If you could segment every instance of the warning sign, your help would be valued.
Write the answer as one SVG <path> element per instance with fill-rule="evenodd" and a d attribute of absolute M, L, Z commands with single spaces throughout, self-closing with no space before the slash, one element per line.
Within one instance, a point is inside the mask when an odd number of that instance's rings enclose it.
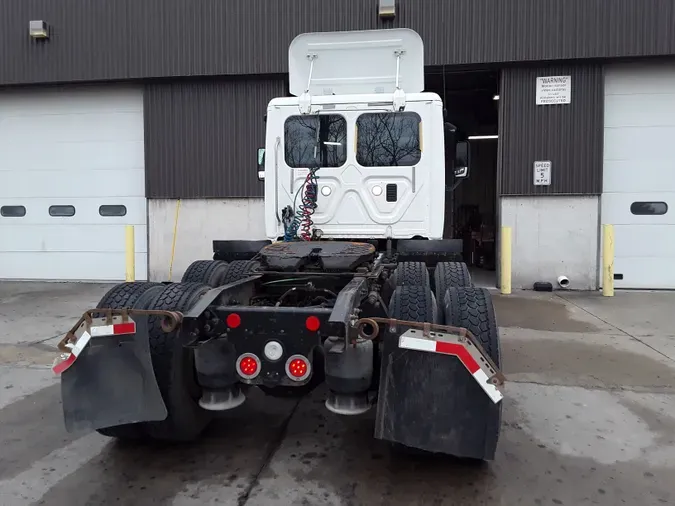
<path fill-rule="evenodd" d="M 567 104 L 571 104 L 571 76 L 552 76 L 548 77 L 537 77 L 536 102 L 537 105 L 546 105 Z"/>

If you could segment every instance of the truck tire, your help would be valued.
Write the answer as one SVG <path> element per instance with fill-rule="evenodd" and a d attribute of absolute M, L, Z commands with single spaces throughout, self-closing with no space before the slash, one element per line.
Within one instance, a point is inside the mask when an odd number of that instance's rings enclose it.
<path fill-rule="evenodd" d="M 115 309 L 132 308 L 137 301 L 145 292 L 151 288 L 159 286 L 164 286 L 160 283 L 142 282 L 125 282 L 114 286 L 104 295 L 98 304 L 96 308 L 108 308 Z M 101 312 L 99 317 L 104 316 Z"/>
<path fill-rule="evenodd" d="M 398 264 L 393 274 L 392 279 L 395 287 L 406 286 L 430 286 L 429 272 L 425 263 L 423 262 L 403 262 Z"/>
<path fill-rule="evenodd" d="M 434 285 L 436 298 L 438 303 L 439 313 L 444 318 L 444 301 L 446 292 L 448 288 L 461 287 L 473 287 L 471 276 L 465 263 L 463 262 L 442 262 L 436 265 L 434 273 Z"/>
<path fill-rule="evenodd" d="M 435 323 L 436 311 L 433 295 L 429 287 L 421 286 L 400 286 L 395 289 L 390 301 L 389 307 L 390 317 L 397 319 L 418 322 L 424 322 Z"/>
<path fill-rule="evenodd" d="M 205 284 L 214 287 L 221 286 L 222 280 L 226 273 L 228 268 L 227 262 L 215 260 L 199 260 L 192 263 L 185 272 L 182 277 L 181 282 L 186 283 L 192 282 Z"/>
<path fill-rule="evenodd" d="M 484 454 L 479 460 L 490 460 L 494 458 L 501 428 L 502 402 L 496 405 L 486 396 L 484 392 L 463 367 L 455 367 L 453 382 L 457 387 L 453 390 L 456 394 L 455 405 L 464 407 L 466 413 L 470 413 L 471 422 L 462 426 L 462 438 L 478 453 Z M 500 369 L 501 367 L 501 352 L 498 328 L 490 292 L 486 289 L 469 287 L 448 288 L 446 294 L 444 307 L 446 324 L 467 329 L 476 337 L 485 351 Z"/>
<path fill-rule="evenodd" d="M 162 421 L 145 423 L 145 429 L 148 435 L 154 439 L 170 441 L 188 441 L 197 438 L 211 420 L 211 414 L 200 407 L 197 403 L 202 391 L 197 387 L 193 351 L 185 346 L 180 334 L 180 328 L 170 333 L 164 332 L 161 327 L 161 317 L 150 316 L 148 320 L 149 341 L 153 367 L 158 385 L 168 412 L 167 418 Z M 179 283 L 167 285 L 156 297 L 151 309 L 162 310 L 186 311 L 196 304 L 202 295 L 211 289 L 208 285 L 196 283 Z"/>
<path fill-rule="evenodd" d="M 249 260 L 236 260 L 229 263 L 227 270 L 223 275 L 222 279 L 220 282 L 220 286 L 234 282 L 249 276 L 251 272 L 260 266 L 260 262 Z"/>
<path fill-rule="evenodd" d="M 124 308 L 145 309 L 154 298 L 165 287 L 160 283 L 131 282 L 117 285 L 106 293 L 97 306 L 99 308 L 103 308 L 120 309 Z M 139 439 L 145 436 L 143 428 L 143 424 L 128 424 L 124 425 L 102 428 L 96 431 L 102 435 L 123 440 L 134 440 Z"/>
<path fill-rule="evenodd" d="M 431 287 L 429 273 L 425 262 L 400 262 L 390 277 L 383 286 L 383 296 L 384 300 L 389 300 L 392 296 L 395 289 L 402 286 L 416 286 Z"/>

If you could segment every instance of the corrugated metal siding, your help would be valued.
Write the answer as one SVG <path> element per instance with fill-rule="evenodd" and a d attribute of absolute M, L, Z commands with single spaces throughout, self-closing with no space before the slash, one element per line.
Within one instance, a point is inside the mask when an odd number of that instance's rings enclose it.
<path fill-rule="evenodd" d="M 512 68 L 503 70 L 501 78 L 499 132 L 499 163 L 498 192 L 502 195 L 571 194 L 600 194 L 602 190 L 604 83 L 602 67 L 598 65 L 565 66 L 538 68 Z M 572 75 L 572 100 L 570 105 L 536 106 L 536 77 Z M 542 160 L 552 161 L 552 186 L 533 186 L 533 163 Z"/>
<path fill-rule="evenodd" d="M 376 0 L 62 0 L 1 0 L 0 5 L 0 84 L 204 75 L 283 73 L 287 71 L 287 46 L 294 36 L 302 32 L 378 28 L 403 26 L 415 29 L 425 40 L 426 65 L 493 63 L 675 54 L 675 3 L 667 0 L 397 0 L 398 14 L 394 22 L 382 22 L 377 15 Z M 53 26 L 53 36 L 47 43 L 31 41 L 28 36 L 28 21 L 41 18 Z"/>
<path fill-rule="evenodd" d="M 265 128 L 264 117 L 268 103 L 272 98 L 285 95 L 286 78 L 276 77 L 249 79 L 235 78 L 150 84 L 146 87 L 144 100 L 145 116 L 146 183 L 148 198 L 213 198 L 262 196 L 263 186 L 257 179 L 256 150 L 265 144 Z"/>

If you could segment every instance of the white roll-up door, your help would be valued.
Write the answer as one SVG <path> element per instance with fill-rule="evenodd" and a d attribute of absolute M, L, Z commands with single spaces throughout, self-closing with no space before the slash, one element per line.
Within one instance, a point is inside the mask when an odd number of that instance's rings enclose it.
<path fill-rule="evenodd" d="M 602 222 L 615 226 L 615 286 L 620 288 L 675 289 L 675 63 L 659 63 L 655 64 L 629 64 L 607 67 L 605 78 L 605 141 L 602 207 Z"/>
<path fill-rule="evenodd" d="M 122 280 L 125 276 L 125 225 L 135 225 L 136 278 L 147 279 L 147 212 L 145 194 L 143 116 L 142 90 L 136 88 L 94 86 L 90 87 L 69 87 L 22 91 L 0 91 L 0 279 L 75 280 Z"/>

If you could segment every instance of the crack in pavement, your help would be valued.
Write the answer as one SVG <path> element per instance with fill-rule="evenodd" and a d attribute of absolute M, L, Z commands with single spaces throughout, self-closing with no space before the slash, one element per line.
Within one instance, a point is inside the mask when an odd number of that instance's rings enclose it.
<path fill-rule="evenodd" d="M 288 415 L 283 421 L 276 436 L 269 444 L 264 458 L 259 468 L 255 473 L 251 481 L 238 499 L 237 506 L 246 506 L 255 487 L 259 482 L 259 478 L 269 465 L 274 456 L 281 446 L 286 436 L 290 422 L 297 410 L 302 400 L 300 398 L 295 404 Z"/>
<path fill-rule="evenodd" d="M 675 362 L 675 359 L 674 359 L 642 340 L 628 332 L 617 326 L 607 321 L 569 299 L 568 299 L 557 293 L 556 292 L 556 296 L 565 301 L 580 309 L 586 313 L 594 317 L 625 335 L 633 339 L 647 347 L 670 361 Z"/>

